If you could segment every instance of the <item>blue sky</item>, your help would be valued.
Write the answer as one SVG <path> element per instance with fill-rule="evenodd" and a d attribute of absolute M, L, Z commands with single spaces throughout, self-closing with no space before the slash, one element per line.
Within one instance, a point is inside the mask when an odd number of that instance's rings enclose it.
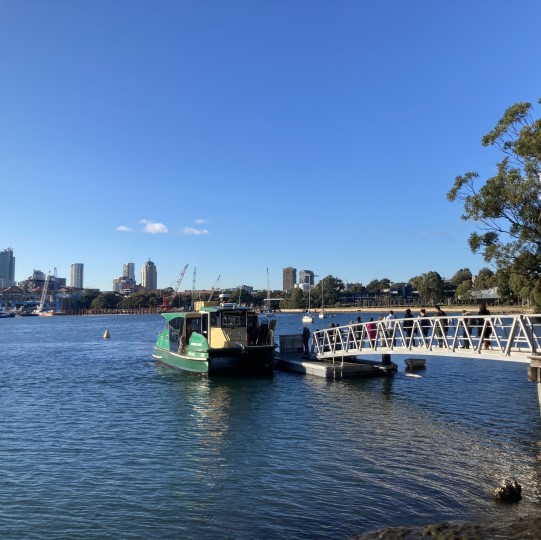
<path fill-rule="evenodd" d="M 158 266 L 158 287 L 173 286 L 185 263 L 190 265 L 180 289 L 191 289 L 196 268 L 196 288 L 212 288 L 219 275 L 222 288 L 246 284 L 266 289 L 268 267 L 271 289 L 282 288 L 282 268 L 290 266 L 365 284 L 378 277 L 402 282 L 430 270 L 450 278 L 459 268 L 468 267 L 475 273 L 487 264 L 469 252 L 467 240 L 473 225 L 461 220 L 462 206 L 449 203 L 445 196 L 457 175 L 475 169 L 483 179 L 493 174 L 501 155 L 480 145 L 482 136 L 493 128 L 506 108 L 519 100 L 536 103 L 541 94 L 540 38 L 541 3 L 535 0 L 421 1 L 382 0 L 378 2 L 313 0 L 41 1 L 0 0 L 0 177 L 2 189 L 0 248 L 14 248 L 17 280 L 25 279 L 36 269 L 68 277 L 71 262 L 85 264 L 85 286 L 110 290 L 124 262 L 135 262 L 137 278 L 148 257 Z"/>

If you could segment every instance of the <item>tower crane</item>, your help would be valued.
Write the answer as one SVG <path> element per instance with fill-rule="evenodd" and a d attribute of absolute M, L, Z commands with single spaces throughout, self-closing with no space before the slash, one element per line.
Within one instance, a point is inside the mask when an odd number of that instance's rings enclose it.
<path fill-rule="evenodd" d="M 177 296 L 178 292 L 186 271 L 189 265 L 186 264 L 179 275 L 177 279 L 173 293 L 170 296 L 169 301 L 164 295 L 162 303 L 162 308 L 168 308 L 172 306 Z"/>
<path fill-rule="evenodd" d="M 214 284 L 211 290 L 211 292 L 208 301 L 211 301 L 216 288 L 221 276 L 222 275 L 219 275 Z"/>

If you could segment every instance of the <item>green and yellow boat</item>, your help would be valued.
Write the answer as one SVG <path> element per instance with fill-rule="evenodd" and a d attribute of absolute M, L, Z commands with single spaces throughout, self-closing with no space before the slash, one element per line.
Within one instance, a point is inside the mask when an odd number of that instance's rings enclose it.
<path fill-rule="evenodd" d="M 254 309 L 228 302 L 206 301 L 195 303 L 194 311 L 182 312 L 165 312 L 161 314 L 166 320 L 165 329 L 158 334 L 153 355 L 157 361 L 175 369 L 203 374 L 209 374 L 229 371 L 247 373 L 271 373 L 273 369 L 275 348 L 274 337 L 275 321 L 260 320 Z"/>

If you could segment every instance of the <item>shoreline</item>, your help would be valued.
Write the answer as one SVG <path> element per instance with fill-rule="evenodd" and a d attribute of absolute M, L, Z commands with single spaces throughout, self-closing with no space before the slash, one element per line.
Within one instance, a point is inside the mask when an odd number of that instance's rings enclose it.
<path fill-rule="evenodd" d="M 427 310 L 427 314 L 434 310 L 434 306 L 423 306 L 392 306 L 370 307 L 324 308 L 325 313 L 377 313 L 386 314 L 391 310 L 398 314 L 404 312 L 407 308 L 411 309 L 414 315 L 423 307 Z M 492 315 L 511 315 L 522 314 L 527 315 L 535 313 L 534 309 L 514 306 L 487 306 Z M 480 306 L 476 304 L 470 305 L 456 305 L 446 306 L 440 303 L 440 307 L 447 312 L 460 312 L 465 309 L 472 315 L 477 314 Z M 277 313 L 305 313 L 304 309 L 281 309 Z M 310 312 L 316 314 L 320 313 L 321 309 L 311 309 Z"/>

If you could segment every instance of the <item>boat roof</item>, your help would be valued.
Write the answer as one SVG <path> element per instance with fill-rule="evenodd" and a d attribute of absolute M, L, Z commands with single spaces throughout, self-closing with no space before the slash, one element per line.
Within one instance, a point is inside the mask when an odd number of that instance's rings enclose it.
<path fill-rule="evenodd" d="M 195 316 L 201 313 L 213 313 L 229 311 L 233 311 L 254 312 L 254 309 L 249 307 L 239 305 L 235 303 L 222 303 L 218 304 L 197 306 L 196 302 L 196 309 L 189 311 L 167 312 L 161 312 L 162 316 L 168 321 L 178 317 L 183 318 L 191 316 Z M 202 304 L 210 304 L 210 302 L 202 302 Z"/>

